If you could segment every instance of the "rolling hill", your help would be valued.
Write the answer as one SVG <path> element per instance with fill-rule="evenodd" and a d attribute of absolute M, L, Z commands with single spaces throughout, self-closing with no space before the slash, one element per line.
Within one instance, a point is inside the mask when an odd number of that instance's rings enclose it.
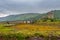
<path fill-rule="evenodd" d="M 54 13 L 55 19 L 56 19 L 60 20 L 60 10 L 53 10 L 55 11 L 51 11 Z"/>
<path fill-rule="evenodd" d="M 39 16 L 40 18 L 40 14 L 36 13 L 25 13 L 27 14 L 23 14 L 15 15 L 11 15 L 6 17 L 0 18 L 0 21 L 11 21 L 22 20 L 37 20 L 38 18 Z"/>
<path fill-rule="evenodd" d="M 42 14 L 36 13 L 27 13 L 23 14 L 13 15 L 8 15 L 10 16 L 0 18 L 0 21 L 10 21 L 23 20 L 33 20 L 34 21 L 42 18 L 42 16 L 47 16 L 47 13 Z M 60 10 L 53 10 L 55 11 L 50 11 L 54 13 L 54 15 L 55 19 L 60 20 Z"/>

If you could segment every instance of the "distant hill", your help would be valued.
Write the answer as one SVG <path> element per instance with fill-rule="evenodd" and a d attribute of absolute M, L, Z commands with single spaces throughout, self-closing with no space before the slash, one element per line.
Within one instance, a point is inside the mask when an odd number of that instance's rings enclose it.
<path fill-rule="evenodd" d="M 51 11 L 54 13 L 55 19 L 59 19 L 60 21 L 60 10 L 53 10 L 55 11 Z"/>
<path fill-rule="evenodd" d="M 42 14 L 36 13 L 27 13 L 23 14 L 13 15 L 10 15 L 6 17 L 0 18 L 0 21 L 10 21 L 23 20 L 33 20 L 34 21 L 40 19 L 44 16 L 47 16 L 47 13 Z M 54 13 L 55 19 L 59 19 L 60 21 L 60 10 L 53 10 L 55 11 L 50 11 Z"/>
<path fill-rule="evenodd" d="M 36 19 L 40 18 L 40 14 L 38 13 L 27 13 L 25 14 L 14 15 L 11 15 L 6 17 L 0 18 L 0 21 L 11 21 L 22 20 L 38 20 Z"/>

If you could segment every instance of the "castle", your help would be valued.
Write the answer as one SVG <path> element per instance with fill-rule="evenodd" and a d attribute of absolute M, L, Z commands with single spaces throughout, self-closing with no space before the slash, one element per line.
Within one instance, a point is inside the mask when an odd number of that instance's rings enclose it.
<path fill-rule="evenodd" d="M 50 12 L 47 13 L 47 18 L 49 19 L 53 19 L 54 17 L 54 13 Z"/>

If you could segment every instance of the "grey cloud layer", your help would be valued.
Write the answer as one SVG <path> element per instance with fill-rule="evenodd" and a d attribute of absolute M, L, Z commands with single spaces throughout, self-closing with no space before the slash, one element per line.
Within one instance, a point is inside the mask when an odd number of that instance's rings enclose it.
<path fill-rule="evenodd" d="M 0 12 L 10 11 L 13 12 L 23 12 L 21 13 L 26 12 L 42 12 L 52 10 L 56 9 L 60 9 L 60 0 L 0 0 Z"/>

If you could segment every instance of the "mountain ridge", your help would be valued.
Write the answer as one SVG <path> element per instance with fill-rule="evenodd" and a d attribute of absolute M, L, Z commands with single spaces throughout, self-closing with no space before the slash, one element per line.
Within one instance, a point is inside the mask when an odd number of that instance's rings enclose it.
<path fill-rule="evenodd" d="M 27 13 L 23 14 L 19 14 L 15 15 L 10 15 L 6 17 L 0 18 L 0 21 L 11 21 L 24 20 L 36 20 L 40 19 L 44 16 L 47 16 L 47 13 L 43 14 L 37 13 Z M 60 20 L 60 10 L 54 10 L 50 12 L 54 13 L 54 15 L 55 19 Z"/>

